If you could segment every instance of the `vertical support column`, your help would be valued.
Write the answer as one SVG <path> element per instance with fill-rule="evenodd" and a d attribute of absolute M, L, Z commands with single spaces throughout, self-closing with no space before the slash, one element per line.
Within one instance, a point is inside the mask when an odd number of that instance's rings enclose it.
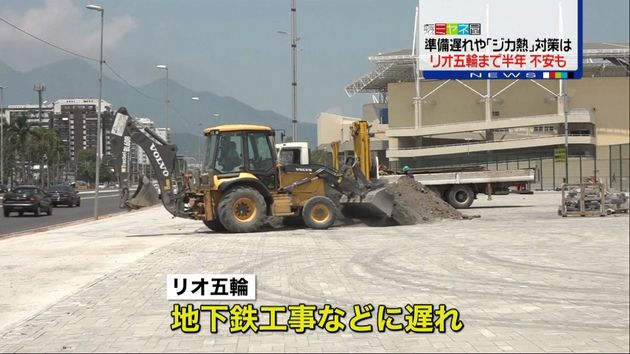
<path fill-rule="evenodd" d="M 562 79 L 559 82 L 559 94 L 557 102 L 558 102 L 558 114 L 563 115 L 564 119 L 564 132 L 565 162 L 565 183 L 569 183 L 569 170 L 568 166 L 569 152 L 569 144 L 568 140 L 569 132 L 568 122 L 567 105 L 566 80 Z"/>
<path fill-rule="evenodd" d="M 388 138 L 388 149 L 391 150 L 398 150 L 399 146 L 399 138 L 392 137 L 394 138 Z M 399 166 L 399 160 L 398 158 L 390 157 L 389 160 L 390 166 L 390 170 L 395 171 L 397 171 Z"/>
<path fill-rule="evenodd" d="M 619 179 L 619 191 L 623 191 L 623 158 L 622 154 L 623 154 L 622 146 L 620 143 L 619 148 L 619 166 L 620 170 Z"/>
<path fill-rule="evenodd" d="M 582 164 L 582 157 L 580 154 L 579 159 L 579 183 L 582 183 L 583 179 Z"/>
<path fill-rule="evenodd" d="M 492 102 L 491 85 L 490 80 L 486 80 L 486 88 L 485 109 L 485 119 L 487 123 L 491 122 L 492 118 Z"/>
<path fill-rule="evenodd" d="M 415 115 L 414 126 L 417 129 L 421 127 L 422 123 L 422 110 L 421 103 L 422 99 L 421 98 L 419 78 L 416 78 L 416 97 L 414 97 L 414 111 Z M 420 74 L 415 74 L 418 75 Z"/>
<path fill-rule="evenodd" d="M 486 86 L 485 109 L 485 119 L 486 123 L 490 123 L 492 120 L 492 114 L 493 106 L 492 102 L 493 98 L 491 91 L 491 84 L 490 80 L 486 80 Z M 486 132 L 486 141 L 490 141 L 494 140 L 493 130 L 488 129 Z"/>
<path fill-rule="evenodd" d="M 555 190 L 556 188 L 556 184 L 555 177 L 556 179 L 555 166 L 555 160 L 556 159 L 552 158 L 552 189 Z"/>
<path fill-rule="evenodd" d="M 543 188 L 543 160 L 542 156 L 539 157 L 540 175 L 540 189 L 542 192 Z"/>
<path fill-rule="evenodd" d="M 609 145 L 609 181 L 609 185 L 612 189 L 613 186 L 612 171 L 612 145 Z"/>
<path fill-rule="evenodd" d="M 598 180 L 598 175 L 597 158 L 597 147 L 595 147 L 594 154 L 594 169 L 593 174 L 595 182 L 599 181 Z"/>
<path fill-rule="evenodd" d="M 419 47 L 420 43 L 419 36 L 420 38 L 419 17 L 419 5 L 416 9 L 414 29 L 413 48 L 412 54 L 416 56 L 414 63 L 415 92 L 414 105 L 414 116 L 415 118 L 414 123 L 414 127 L 417 129 L 421 127 L 422 123 L 421 90 L 420 92 L 420 64 Z"/>

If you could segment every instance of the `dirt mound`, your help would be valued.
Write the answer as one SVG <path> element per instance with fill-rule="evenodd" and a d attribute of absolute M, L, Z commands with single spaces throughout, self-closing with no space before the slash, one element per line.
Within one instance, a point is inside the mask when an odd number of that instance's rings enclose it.
<path fill-rule="evenodd" d="M 327 195 L 337 207 L 337 219 L 334 226 L 354 225 L 360 223 L 372 226 L 410 225 L 430 222 L 443 219 L 465 219 L 464 215 L 443 200 L 435 193 L 419 182 L 407 177 L 402 177 L 397 181 L 386 185 L 386 191 L 394 196 L 394 207 L 391 219 L 372 219 L 368 218 L 356 219 L 347 216 L 340 212 L 344 208 L 339 201 L 343 194 L 331 188 L 327 190 Z M 288 218 L 276 217 L 269 217 L 265 225 L 267 229 L 294 228 L 305 228 L 300 216 Z"/>
<path fill-rule="evenodd" d="M 460 212 L 444 201 L 435 193 L 419 182 L 407 177 L 401 177 L 398 181 L 391 183 L 386 187 L 388 192 L 393 193 L 395 202 L 392 218 L 400 225 L 411 225 L 421 223 L 430 222 L 441 219 L 463 219 L 464 217 Z"/>

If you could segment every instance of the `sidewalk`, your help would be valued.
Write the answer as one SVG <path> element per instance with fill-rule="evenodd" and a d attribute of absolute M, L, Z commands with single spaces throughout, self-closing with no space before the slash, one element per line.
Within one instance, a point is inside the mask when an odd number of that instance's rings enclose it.
<path fill-rule="evenodd" d="M 319 352 L 323 351 L 400 352 L 582 352 L 586 351 L 621 352 L 629 351 L 629 294 L 628 215 L 590 218 L 561 218 L 556 215 L 559 194 L 497 196 L 491 201 L 480 199 L 466 214 L 478 214 L 482 218 L 464 221 L 454 220 L 421 225 L 388 227 L 345 226 L 319 231 L 298 229 L 248 234 L 219 234 L 208 231 L 200 222 L 172 218 L 160 207 L 104 220 L 0 242 L 0 287 L 9 290 L 0 294 L 0 311 L 7 314 L 0 330 L 0 352 L 40 352 L 49 351 L 92 352 Z M 355 303 L 399 307 L 408 304 L 442 304 L 458 309 L 465 326 L 461 332 L 431 333 L 380 332 L 358 333 L 351 330 L 330 334 L 319 328 L 302 334 L 289 332 L 229 333 L 230 322 L 219 325 L 219 333 L 210 334 L 208 313 L 202 313 L 198 334 L 171 330 L 173 303 L 165 296 L 166 274 L 214 274 L 237 273 L 256 274 L 257 296 L 253 306 L 303 304 L 322 306 L 325 302 L 348 312 L 344 322 L 348 324 Z M 201 304 L 223 305 L 227 302 L 191 302 L 197 306 Z M 395 323 L 405 323 L 404 316 L 395 316 Z M 367 322 L 376 325 L 377 313 Z M 259 321 L 267 323 L 266 314 Z"/>
<path fill-rule="evenodd" d="M 0 267 L 3 271 L 0 280 L 0 313 L 0 331 L 8 325 L 32 316 L 68 295 L 108 274 L 135 261 L 178 238 L 177 234 L 168 235 L 168 231 L 163 237 L 140 237 L 144 230 L 140 225 L 162 226 L 175 232 L 185 227 L 197 228 L 200 224 L 180 219 L 172 221 L 169 214 L 161 208 L 153 208 L 95 221 L 91 221 L 35 234 L 0 240 Z"/>

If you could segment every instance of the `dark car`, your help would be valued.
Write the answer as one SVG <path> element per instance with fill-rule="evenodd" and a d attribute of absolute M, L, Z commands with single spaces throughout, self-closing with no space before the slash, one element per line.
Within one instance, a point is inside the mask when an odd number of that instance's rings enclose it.
<path fill-rule="evenodd" d="M 6 186 L 2 184 L 0 184 L 0 193 L 4 193 L 8 192 L 8 190 L 7 186 Z"/>
<path fill-rule="evenodd" d="M 25 212 L 32 212 L 36 216 L 40 216 L 41 213 L 45 211 L 48 215 L 52 215 L 52 208 L 53 208 L 50 197 L 42 190 L 35 186 L 19 186 L 10 192 L 5 194 L 3 200 L 3 212 L 5 217 L 9 216 L 11 212 L 17 212 L 20 216 Z"/>
<path fill-rule="evenodd" d="M 75 189 L 70 186 L 66 185 L 56 185 L 52 186 L 48 189 L 48 193 L 50 196 L 52 204 L 55 207 L 59 205 L 65 205 L 69 207 L 80 206 L 80 197 L 78 193 Z"/>

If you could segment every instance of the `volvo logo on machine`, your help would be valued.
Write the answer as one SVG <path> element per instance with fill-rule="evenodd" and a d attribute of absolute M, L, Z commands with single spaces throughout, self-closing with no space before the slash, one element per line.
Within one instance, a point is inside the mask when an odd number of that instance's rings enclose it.
<path fill-rule="evenodd" d="M 168 171 L 162 158 L 156 147 L 155 143 L 151 143 L 150 149 L 163 175 L 163 176 L 168 177 L 169 175 L 169 171 Z"/>

